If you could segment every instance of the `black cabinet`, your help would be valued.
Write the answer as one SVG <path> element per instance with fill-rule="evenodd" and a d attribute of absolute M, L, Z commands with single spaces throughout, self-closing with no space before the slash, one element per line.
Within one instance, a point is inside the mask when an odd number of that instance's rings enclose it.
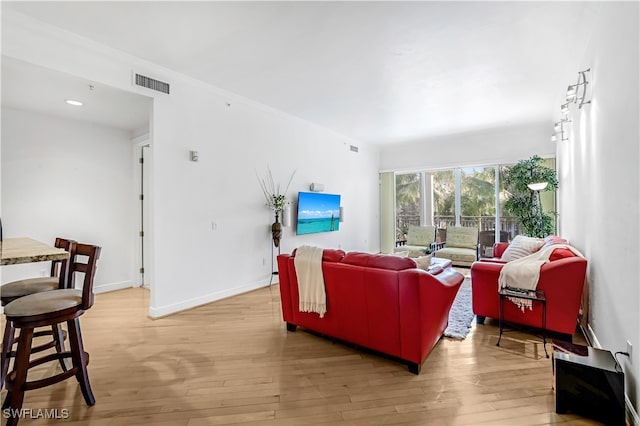
<path fill-rule="evenodd" d="M 625 425 L 624 375 L 621 368 L 610 351 L 603 350 L 590 347 L 561 343 L 554 345 L 554 356 L 556 400 L 556 412 L 560 414 L 569 412 L 585 416 L 602 422 L 608 425 Z"/>

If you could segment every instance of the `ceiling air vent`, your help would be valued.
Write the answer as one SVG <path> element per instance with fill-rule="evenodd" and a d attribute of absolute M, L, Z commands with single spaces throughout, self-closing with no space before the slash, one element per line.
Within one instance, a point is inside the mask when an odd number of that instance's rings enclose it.
<path fill-rule="evenodd" d="M 358 146 L 352 145 L 350 145 L 350 151 L 355 152 L 357 153 L 359 150 Z"/>
<path fill-rule="evenodd" d="M 169 94 L 170 87 L 169 83 L 164 82 L 145 76 L 135 73 L 135 84 L 139 86 L 167 94 Z"/>

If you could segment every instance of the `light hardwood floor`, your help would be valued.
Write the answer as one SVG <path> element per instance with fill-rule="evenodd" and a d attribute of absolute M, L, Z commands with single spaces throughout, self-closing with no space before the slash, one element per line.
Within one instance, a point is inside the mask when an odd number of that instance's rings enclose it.
<path fill-rule="evenodd" d="M 551 361 L 545 358 L 539 338 L 517 332 L 505 334 L 500 348 L 495 346 L 498 330 L 495 324 L 475 326 L 465 341 L 443 338 L 424 363 L 420 375 L 411 375 L 401 363 L 302 331 L 288 333 L 281 318 L 278 286 L 274 285 L 157 320 L 148 319 L 149 292 L 139 288 L 97 295 L 94 307 L 81 318 L 86 349 L 90 354 L 89 374 L 97 403 L 92 408 L 85 405 L 77 383 L 72 379 L 47 388 L 27 392 L 24 406 L 36 414 L 38 409 L 67 409 L 70 417 L 66 420 L 23 419 L 19 424 L 126 425 L 306 425 L 310 424 L 355 425 L 407 424 L 420 425 L 592 425 L 598 423 L 573 415 L 555 415 Z M 32 379 L 60 368 L 54 363 L 33 370 Z"/>

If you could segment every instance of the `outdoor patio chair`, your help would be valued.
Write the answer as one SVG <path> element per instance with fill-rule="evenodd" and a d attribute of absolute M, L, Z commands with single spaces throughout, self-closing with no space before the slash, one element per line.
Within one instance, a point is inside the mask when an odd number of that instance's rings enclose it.
<path fill-rule="evenodd" d="M 409 251 L 408 257 L 417 257 L 424 256 L 428 251 L 431 252 L 435 251 L 435 226 L 409 226 L 407 236 L 406 244 L 399 247 L 394 248 L 394 253 Z"/>
<path fill-rule="evenodd" d="M 478 237 L 479 233 L 477 228 L 463 227 L 447 227 L 446 242 L 444 248 L 437 250 L 434 254 L 435 257 L 450 259 L 454 266 L 470 266 L 478 259 Z"/>

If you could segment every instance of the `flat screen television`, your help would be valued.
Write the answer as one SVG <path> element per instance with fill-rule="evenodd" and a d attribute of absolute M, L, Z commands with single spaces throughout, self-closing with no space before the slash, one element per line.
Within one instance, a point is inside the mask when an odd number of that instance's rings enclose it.
<path fill-rule="evenodd" d="M 312 192 L 299 192 L 298 197 L 296 234 L 300 235 L 324 232 L 339 231 L 340 201 L 340 195 Z"/>

